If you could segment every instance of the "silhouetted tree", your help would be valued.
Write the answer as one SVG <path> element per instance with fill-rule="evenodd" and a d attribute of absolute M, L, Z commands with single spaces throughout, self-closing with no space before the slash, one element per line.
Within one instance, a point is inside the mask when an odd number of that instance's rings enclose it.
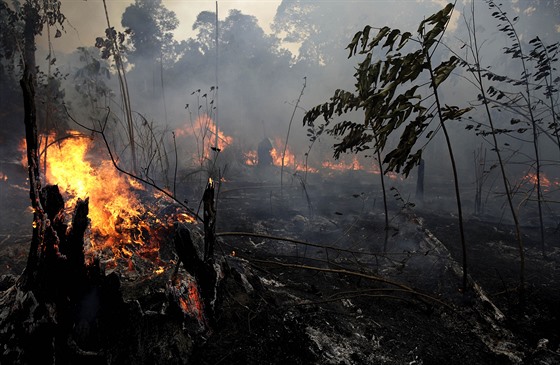
<path fill-rule="evenodd" d="M 132 63 L 137 64 L 144 62 L 152 62 L 155 60 L 161 60 L 164 64 L 169 65 L 174 61 L 176 41 L 173 38 L 173 32 L 177 27 L 179 23 L 175 13 L 169 10 L 163 5 L 161 0 L 135 0 L 134 4 L 128 6 L 122 16 L 122 26 L 131 30 L 131 40 L 133 47 L 129 52 L 129 59 Z"/>

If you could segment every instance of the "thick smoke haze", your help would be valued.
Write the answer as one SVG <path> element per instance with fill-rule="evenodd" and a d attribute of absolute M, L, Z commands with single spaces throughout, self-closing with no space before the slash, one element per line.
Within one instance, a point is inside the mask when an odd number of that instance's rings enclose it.
<path fill-rule="evenodd" d="M 285 140 L 290 120 L 305 80 L 305 87 L 294 116 L 289 142 L 290 149 L 301 162 L 311 143 L 301 122 L 306 110 L 329 99 L 337 89 L 355 90 L 353 74 L 360 57 L 348 58 L 347 46 L 355 33 L 370 24 L 375 30 L 385 26 L 415 33 L 420 22 L 446 5 L 442 1 L 219 1 L 218 48 L 216 52 L 215 1 L 159 1 L 137 0 L 135 2 L 107 1 L 111 25 L 125 36 L 121 47 L 134 120 L 138 129 L 139 144 L 152 137 L 165 146 L 168 167 L 174 165 L 173 134 L 176 138 L 179 166 L 184 169 L 197 164 L 190 157 L 202 147 L 183 135 L 192 133 L 198 115 L 207 113 L 218 122 L 221 131 L 232 139 L 238 155 L 254 149 L 265 138 Z M 61 9 L 67 18 L 62 37 L 54 37 L 57 27 L 50 29 L 51 49 L 47 32 L 43 31 L 37 55 L 40 71 L 58 76 L 59 84 L 54 85 L 75 119 L 93 127 L 104 118 L 106 107 L 111 108 L 110 127 L 112 142 L 119 146 L 123 161 L 128 160 L 124 133 L 121 128 L 124 118 L 119 81 L 112 57 L 102 57 L 100 40 L 105 39 L 107 25 L 102 1 L 64 1 Z M 538 35 L 544 44 L 554 44 L 560 34 L 560 5 L 558 1 L 505 1 L 504 9 L 514 22 L 524 48 L 530 49 L 529 41 Z M 485 1 L 476 1 L 476 26 L 483 65 L 497 74 L 519 77 L 522 71 L 521 64 L 502 51 L 511 41 L 500 29 Z M 473 154 L 481 145 L 488 150 L 489 166 L 494 159 L 488 139 L 466 128 L 469 120 L 449 125 L 464 184 L 473 184 Z M 441 62 L 453 53 L 466 54 L 461 44 L 469 39 L 467 24 L 473 16 L 470 1 L 458 1 L 451 22 L 433 59 Z M 479 91 L 467 80 L 469 73 L 459 66 L 442 86 L 443 103 L 462 107 L 475 106 Z M 435 176 L 449 176 L 449 165 L 441 133 L 437 133 L 423 151 L 428 171 Z M 513 164 L 521 165 L 516 173 L 530 170 L 528 163 L 531 148 L 529 133 L 518 136 L 502 137 Z M 332 138 L 324 134 L 310 152 L 309 159 L 315 166 L 332 157 Z M 543 135 L 541 147 L 544 159 L 552 162 L 546 173 L 557 174 L 558 146 L 554 137 Z M 17 112 L 2 117 L 3 141 L 12 135 L 7 126 L 14 126 L 13 131 L 24 132 Z M 4 67 L 2 88 L 16 90 L 19 69 Z M 509 126 L 517 111 L 494 108 L 493 112 L 502 128 Z M 474 125 L 484 117 L 480 106 L 470 113 Z M 363 115 L 356 113 L 345 117 L 356 121 L 363 121 Z M 2 104 L 16 102 L 3 91 Z M 360 159 L 371 164 L 372 159 L 361 154 Z M 67 119 L 66 127 L 80 129 Z M 2 63 L 18 64 L 3 58 Z M 439 131 L 435 122 L 432 130 Z"/>

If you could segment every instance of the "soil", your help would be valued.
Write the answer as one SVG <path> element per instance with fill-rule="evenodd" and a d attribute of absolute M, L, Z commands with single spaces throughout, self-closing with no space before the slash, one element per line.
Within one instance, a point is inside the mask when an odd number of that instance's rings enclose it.
<path fill-rule="evenodd" d="M 260 179 L 235 179 L 222 183 L 219 194 L 217 231 L 221 233 L 216 251 L 225 269 L 214 324 L 206 331 L 194 331 L 182 326 L 189 339 L 181 352 L 193 364 L 477 364 L 560 364 L 560 276 L 559 233 L 552 224 L 547 227 L 545 257 L 539 244 L 538 229 L 534 225 L 523 227 L 526 262 L 524 302 L 520 301 L 518 248 L 512 228 L 501 216 L 487 215 L 482 218 L 469 214 L 465 221 L 470 287 L 464 294 L 461 287 L 461 268 L 462 256 L 456 217 L 450 204 L 452 195 L 440 193 L 437 198 L 427 195 L 423 206 L 411 207 L 404 192 L 412 190 L 407 182 L 398 181 L 391 183 L 398 189 L 389 191 L 390 228 L 386 232 L 381 193 L 373 175 L 356 173 L 333 176 L 310 176 L 306 183 L 298 176 L 288 179 L 282 188 L 262 175 Z M 0 274 L 20 275 L 25 263 L 30 233 L 27 227 L 30 220 L 24 204 L 4 204 L 10 197 L 10 202 L 27 200 L 25 190 L 0 181 L 3 217 L 0 224 Z M 162 287 L 172 270 L 170 265 L 163 276 L 153 280 L 145 276 L 121 278 L 124 301 L 143 307 L 138 313 L 155 313 L 162 308 Z M 158 331 L 180 331 L 181 326 L 166 316 L 164 320 L 146 320 L 142 331 L 123 331 L 132 337 L 148 333 L 157 342 Z M 147 362 L 147 358 L 121 355 L 121 363 Z M 12 276 L 3 276 L 1 291 L 13 284 Z M 254 235 L 228 234 L 226 232 L 248 232 Z M 270 237 L 290 237 L 292 241 L 278 240 Z M 381 281 L 388 280 L 399 285 L 388 284 Z"/>

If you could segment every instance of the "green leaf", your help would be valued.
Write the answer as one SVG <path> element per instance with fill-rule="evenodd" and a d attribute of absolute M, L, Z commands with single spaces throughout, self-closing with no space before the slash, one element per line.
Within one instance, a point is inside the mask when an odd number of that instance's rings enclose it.
<path fill-rule="evenodd" d="M 399 44 L 396 50 L 398 51 L 399 50 L 406 44 L 412 35 L 410 32 L 406 32 L 402 34 L 401 37 Z"/>
<path fill-rule="evenodd" d="M 397 37 L 400 33 L 400 31 L 399 29 L 395 29 L 390 32 L 390 33 L 387 37 L 387 38 L 382 48 L 389 46 L 389 51 L 393 51 L 392 50 L 394 46 L 394 43 Z"/>
<path fill-rule="evenodd" d="M 458 60 L 456 56 L 452 56 L 448 61 L 444 62 L 437 67 L 434 71 L 434 76 L 433 85 L 436 89 L 443 81 L 445 81 L 447 78 L 455 68 Z"/>
<path fill-rule="evenodd" d="M 356 54 L 358 41 L 359 41 L 362 34 L 362 32 L 357 32 L 351 42 L 351 43 L 345 48 L 350 50 L 348 58 L 352 57 L 352 56 Z"/>
<path fill-rule="evenodd" d="M 361 40 L 362 52 L 366 52 L 365 51 L 369 37 L 370 29 L 371 31 L 372 27 L 368 25 L 366 25 L 362 33 Z"/>
<path fill-rule="evenodd" d="M 389 27 L 385 26 L 384 27 L 380 29 L 380 30 L 376 36 L 368 45 L 368 51 L 370 51 L 379 44 L 380 41 L 384 38 L 386 34 L 390 32 L 391 29 Z"/>

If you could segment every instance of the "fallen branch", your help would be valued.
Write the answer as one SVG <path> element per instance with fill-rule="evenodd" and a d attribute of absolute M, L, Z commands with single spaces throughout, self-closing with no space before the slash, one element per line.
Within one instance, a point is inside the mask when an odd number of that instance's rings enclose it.
<path fill-rule="evenodd" d="M 218 232 L 215 237 L 236 236 L 241 236 L 261 238 L 289 242 L 297 244 L 320 248 L 328 250 L 332 250 L 352 254 L 356 254 L 368 256 L 375 256 L 398 255 L 409 255 L 414 252 L 364 252 L 345 249 L 333 246 L 317 244 L 291 238 L 285 237 L 275 236 L 257 233 L 247 232 Z M 420 253 L 424 255 L 427 253 Z"/>
<path fill-rule="evenodd" d="M 422 301 L 426 302 L 424 299 L 440 305 L 454 312 L 458 311 L 450 305 L 432 296 L 418 291 L 404 284 L 378 276 L 344 269 L 335 269 L 311 266 L 305 265 L 284 263 L 266 260 L 251 259 L 250 262 L 273 265 L 283 267 L 307 270 L 337 274 L 352 276 L 386 284 L 394 286 L 401 289 L 405 292 L 415 295 Z"/>

